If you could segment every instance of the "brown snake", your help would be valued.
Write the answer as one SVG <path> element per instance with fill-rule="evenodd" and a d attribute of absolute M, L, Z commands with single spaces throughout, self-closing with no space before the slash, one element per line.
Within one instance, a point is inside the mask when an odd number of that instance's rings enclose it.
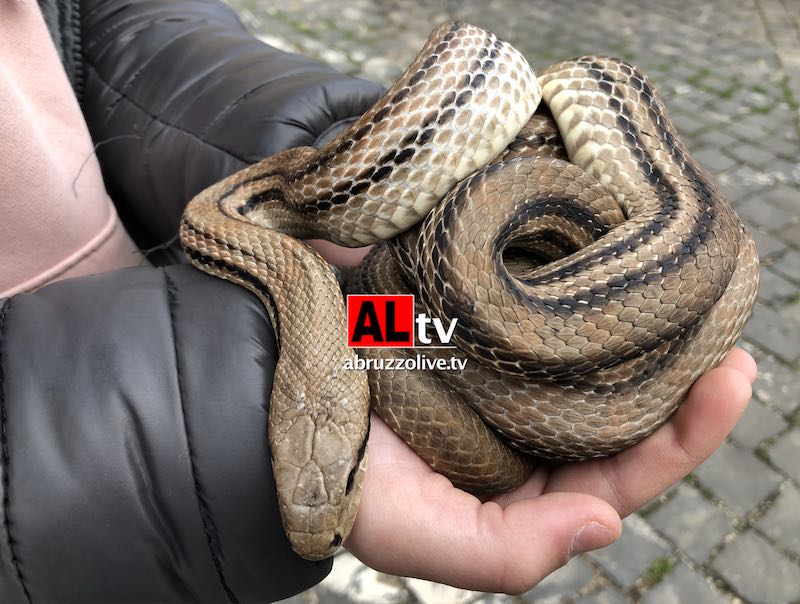
<path fill-rule="evenodd" d="M 435 469 L 470 491 L 493 491 L 517 487 L 530 470 L 534 457 L 577 459 L 614 453 L 650 434 L 675 410 L 696 378 L 717 364 L 734 343 L 751 311 L 759 279 L 754 243 L 727 201 L 680 141 L 659 97 L 642 73 L 624 61 L 589 56 L 551 66 L 536 79 L 522 55 L 490 33 L 463 23 L 447 23 L 436 28 L 418 57 L 388 92 L 347 131 L 321 149 L 297 148 L 272 156 L 206 189 L 188 204 L 181 224 L 181 241 L 195 267 L 253 290 L 269 311 L 280 346 L 269 412 L 269 435 L 279 502 L 286 532 L 295 551 L 311 560 L 329 556 L 347 536 L 355 518 L 365 466 L 369 403 Z M 344 304 L 338 284 L 326 262 L 298 239 L 320 237 L 351 247 L 395 239 L 372 250 L 349 285 L 349 291 L 396 293 L 416 290 L 419 310 L 444 320 L 457 319 L 453 340 L 468 360 L 465 372 L 373 371 L 368 374 L 342 369 L 356 354 L 347 347 Z M 364 349 L 366 358 L 395 358 L 406 354 L 401 349 Z M 432 349 L 425 354 L 450 356 L 453 351 Z"/>

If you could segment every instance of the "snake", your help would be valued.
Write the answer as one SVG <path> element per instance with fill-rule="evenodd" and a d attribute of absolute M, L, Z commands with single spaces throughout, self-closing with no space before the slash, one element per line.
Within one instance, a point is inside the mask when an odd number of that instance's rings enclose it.
<path fill-rule="evenodd" d="M 331 556 L 346 539 L 355 520 L 365 475 L 370 407 L 428 463 L 459 487 L 476 494 L 517 488 L 542 459 L 554 463 L 612 455 L 652 434 L 677 409 L 695 379 L 719 363 L 736 341 L 752 311 L 758 284 L 758 259 L 752 237 L 709 174 L 690 155 L 655 88 L 639 69 L 624 60 L 588 55 L 549 66 L 537 76 L 517 49 L 481 28 L 461 21 L 436 26 L 417 57 L 383 96 L 345 131 L 320 148 L 298 147 L 272 155 L 208 187 L 188 202 L 181 221 L 179 238 L 191 263 L 202 271 L 250 289 L 263 304 L 275 331 L 279 352 L 269 399 L 268 436 L 279 509 L 288 541 L 297 554 L 312 561 Z M 347 282 L 348 293 L 415 293 L 415 310 L 453 324 L 451 349 L 433 344 L 426 349 L 348 348 L 344 295 L 333 269 L 302 240 L 319 237 L 347 247 L 375 246 Z M 464 371 L 346 370 L 357 359 L 399 359 L 420 351 L 433 358 L 465 358 Z"/>

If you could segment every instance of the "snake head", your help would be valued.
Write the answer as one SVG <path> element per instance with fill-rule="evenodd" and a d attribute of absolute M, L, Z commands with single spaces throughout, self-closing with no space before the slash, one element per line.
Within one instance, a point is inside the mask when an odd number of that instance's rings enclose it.
<path fill-rule="evenodd" d="M 274 471 L 281 515 L 286 533 L 294 551 L 307 560 L 319 560 L 332 556 L 348 536 L 355 520 L 366 464 L 366 445 L 369 424 L 360 417 L 352 422 L 331 421 L 327 411 L 347 407 L 347 396 L 331 396 L 337 393 L 326 392 L 310 407 L 320 412 L 308 414 L 301 413 L 310 402 L 303 396 L 286 397 L 295 402 L 295 409 L 300 412 L 287 423 L 289 429 L 272 431 L 270 435 Z M 284 409 L 284 416 L 292 414 Z"/>

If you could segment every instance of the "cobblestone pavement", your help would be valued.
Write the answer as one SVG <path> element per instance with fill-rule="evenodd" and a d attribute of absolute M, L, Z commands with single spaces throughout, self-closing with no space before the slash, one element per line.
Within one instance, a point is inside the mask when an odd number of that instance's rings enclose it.
<path fill-rule="evenodd" d="M 425 603 L 594 602 L 698 603 L 749 602 L 800 602 L 800 241 L 800 4 L 795 0 L 716 0 L 704 3 L 677 0 L 524 2 L 511 0 L 465 1 L 359 0 L 332 2 L 321 0 L 230 0 L 253 30 L 267 43 L 317 57 L 348 73 L 390 84 L 416 53 L 434 24 L 447 19 L 464 19 L 491 30 L 520 49 L 536 69 L 560 59 L 586 53 L 616 55 L 638 64 L 654 80 L 694 156 L 715 175 L 742 217 L 753 228 L 762 261 L 761 289 L 755 314 L 744 334 L 744 345 L 759 359 L 760 373 L 752 403 L 727 443 L 682 483 L 625 521 L 622 538 L 609 548 L 576 558 L 524 596 L 514 598 L 464 591 L 422 581 L 385 576 L 364 567 L 347 553 L 339 554 L 329 579 L 292 602 L 421 602 Z"/>

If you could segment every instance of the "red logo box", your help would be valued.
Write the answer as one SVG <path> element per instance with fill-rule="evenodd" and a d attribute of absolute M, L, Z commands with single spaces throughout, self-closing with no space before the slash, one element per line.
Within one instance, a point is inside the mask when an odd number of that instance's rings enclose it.
<path fill-rule="evenodd" d="M 369 295 L 353 294 L 347 296 L 348 347 L 414 347 L 414 294 L 388 295 Z"/>

